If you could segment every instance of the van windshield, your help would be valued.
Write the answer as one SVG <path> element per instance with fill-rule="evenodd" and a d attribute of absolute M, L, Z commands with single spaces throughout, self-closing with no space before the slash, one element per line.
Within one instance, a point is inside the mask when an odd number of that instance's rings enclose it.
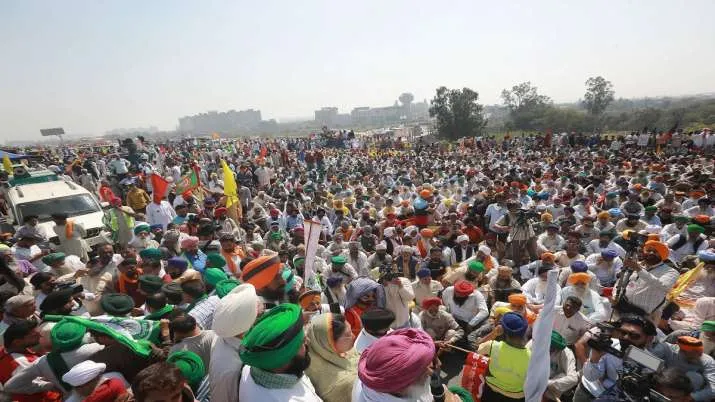
<path fill-rule="evenodd" d="M 58 198 L 55 198 L 20 204 L 17 206 L 18 212 L 18 222 L 22 222 L 25 216 L 29 216 L 34 215 L 38 216 L 40 222 L 45 222 L 50 221 L 53 214 L 60 213 L 66 213 L 69 217 L 78 216 L 101 211 L 100 207 L 90 194 L 84 194 Z"/>

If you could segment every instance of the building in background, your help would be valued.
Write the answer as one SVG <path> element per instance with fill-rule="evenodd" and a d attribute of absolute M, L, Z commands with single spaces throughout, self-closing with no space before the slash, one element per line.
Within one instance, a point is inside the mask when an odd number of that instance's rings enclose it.
<path fill-rule="evenodd" d="M 207 135 L 215 132 L 222 133 L 229 133 L 248 132 L 258 130 L 262 127 L 262 119 L 260 110 L 249 109 L 240 111 L 231 110 L 224 112 L 211 111 L 191 116 L 186 116 L 179 119 L 179 131 L 193 133 L 197 135 Z"/>

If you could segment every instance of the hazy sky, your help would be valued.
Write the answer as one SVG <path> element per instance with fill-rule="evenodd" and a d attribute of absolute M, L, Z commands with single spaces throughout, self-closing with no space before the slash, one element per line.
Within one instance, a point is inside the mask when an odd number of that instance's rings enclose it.
<path fill-rule="evenodd" d="M 411 91 L 417 100 L 430 99 L 439 85 L 477 89 L 483 103 L 499 103 L 500 90 L 527 79 L 556 101 L 575 101 L 583 95 L 585 78 L 600 74 L 613 82 L 617 96 L 626 97 L 688 94 L 715 91 L 715 34 L 712 29 L 715 0 L 517 1 L 376 1 L 306 0 L 302 1 L 58 0 L 0 0 L 0 140 L 38 137 L 40 128 L 61 126 L 71 133 L 102 133 L 108 129 L 156 125 L 162 129 L 175 129 L 178 117 L 210 110 L 259 108 L 266 119 L 309 116 L 321 106 L 338 106 L 344 113 L 356 106 L 390 106 L 402 91 Z"/>

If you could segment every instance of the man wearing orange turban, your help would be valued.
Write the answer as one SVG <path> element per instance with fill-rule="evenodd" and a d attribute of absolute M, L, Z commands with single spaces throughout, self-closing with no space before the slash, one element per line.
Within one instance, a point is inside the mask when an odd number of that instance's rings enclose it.
<path fill-rule="evenodd" d="M 271 255 L 261 256 L 249 262 L 243 269 L 241 279 L 241 283 L 250 283 L 256 288 L 256 292 L 259 296 L 267 309 L 269 309 L 280 303 L 284 297 L 286 281 L 282 278 L 282 269 L 283 265 L 278 255 Z"/>
<path fill-rule="evenodd" d="M 656 323 L 660 320 L 665 298 L 667 294 L 675 283 L 678 277 L 678 273 L 670 264 L 665 262 L 669 254 L 668 246 L 661 242 L 650 240 L 644 244 L 643 249 L 642 262 L 632 258 L 625 258 L 624 268 L 633 271 L 626 285 L 625 292 L 626 300 L 616 304 L 614 308 L 621 314 L 628 312 L 645 313 Z M 617 294 L 618 290 L 613 293 Z"/>

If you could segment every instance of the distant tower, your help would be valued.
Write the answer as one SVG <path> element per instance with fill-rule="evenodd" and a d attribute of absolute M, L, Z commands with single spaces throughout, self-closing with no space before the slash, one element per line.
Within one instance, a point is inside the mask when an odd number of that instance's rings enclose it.
<path fill-rule="evenodd" d="M 398 98 L 402 105 L 404 111 L 403 114 L 409 118 L 411 117 L 411 104 L 414 99 L 414 98 L 413 94 L 409 93 L 402 93 Z"/>

